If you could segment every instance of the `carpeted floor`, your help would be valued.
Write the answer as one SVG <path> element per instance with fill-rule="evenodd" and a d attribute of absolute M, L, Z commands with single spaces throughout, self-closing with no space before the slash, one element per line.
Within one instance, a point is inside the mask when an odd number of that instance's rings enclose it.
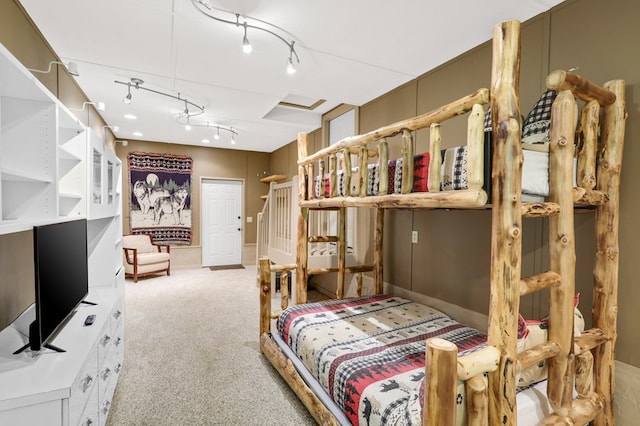
<path fill-rule="evenodd" d="M 260 354 L 258 339 L 259 298 L 255 267 L 211 272 L 209 268 L 172 271 L 172 276 L 158 276 L 142 278 L 135 284 L 130 280 L 126 280 L 125 297 L 125 350 L 124 363 L 107 422 L 109 426 L 132 425 L 154 425 L 313 425 L 314 420 L 266 359 Z"/>

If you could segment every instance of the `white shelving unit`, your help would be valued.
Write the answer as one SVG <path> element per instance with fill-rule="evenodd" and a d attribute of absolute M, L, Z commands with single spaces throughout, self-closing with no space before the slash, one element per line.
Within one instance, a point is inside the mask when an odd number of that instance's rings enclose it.
<path fill-rule="evenodd" d="M 105 424 L 123 358 L 124 269 L 122 265 L 121 162 L 94 132 L 86 127 L 21 64 L 4 46 L 0 45 L 0 236 L 32 230 L 34 225 L 86 218 L 88 225 L 89 299 L 98 302 L 96 307 L 81 306 L 53 342 L 68 349 L 66 353 L 51 353 L 48 349 L 36 354 L 27 351 L 17 355 L 10 353 L 28 341 L 26 330 L 34 317 L 33 306 L 11 325 L 0 331 L 0 383 L 10 383 L 12 386 L 0 386 L 0 424 L 45 424 L 50 425 Z M 92 327 L 83 327 L 83 320 L 88 313 L 96 314 L 96 321 Z M 33 282 L 24 282 L 25 287 L 33 287 Z"/>

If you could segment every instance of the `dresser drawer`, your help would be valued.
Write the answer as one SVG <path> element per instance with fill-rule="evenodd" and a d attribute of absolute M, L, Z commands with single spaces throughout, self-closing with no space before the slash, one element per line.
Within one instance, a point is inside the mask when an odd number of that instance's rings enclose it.
<path fill-rule="evenodd" d="M 99 423 L 101 426 L 105 425 L 112 402 L 112 400 L 117 382 L 117 377 L 113 377 L 106 383 L 106 387 L 103 394 L 100 399 L 99 410 Z"/>
<path fill-rule="evenodd" d="M 78 426 L 97 426 L 99 421 L 99 407 L 98 386 L 94 385 L 78 424 Z M 70 424 L 72 426 L 75 424 L 71 421 Z"/>
<path fill-rule="evenodd" d="M 111 313 L 110 318 L 111 325 L 112 329 L 116 329 L 114 328 L 123 321 L 124 307 L 124 303 L 122 298 L 120 298 L 116 303 Z"/>
<path fill-rule="evenodd" d="M 94 387 L 97 388 L 98 376 L 98 359 L 97 361 L 98 350 L 97 346 L 93 345 L 91 350 L 86 359 L 86 360 L 75 379 L 70 390 L 69 407 L 69 419 L 71 425 L 76 425 L 80 420 L 80 418 Z"/>

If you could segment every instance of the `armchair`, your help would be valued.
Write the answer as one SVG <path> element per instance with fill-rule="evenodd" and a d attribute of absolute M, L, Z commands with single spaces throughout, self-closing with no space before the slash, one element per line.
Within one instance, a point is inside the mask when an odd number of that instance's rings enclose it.
<path fill-rule="evenodd" d="M 139 277 L 166 271 L 167 275 L 170 275 L 170 247 L 167 245 L 154 244 L 151 235 L 125 235 L 123 238 L 123 247 L 125 260 L 124 264 L 125 268 L 125 276 L 132 276 L 134 281 L 137 282 Z"/>

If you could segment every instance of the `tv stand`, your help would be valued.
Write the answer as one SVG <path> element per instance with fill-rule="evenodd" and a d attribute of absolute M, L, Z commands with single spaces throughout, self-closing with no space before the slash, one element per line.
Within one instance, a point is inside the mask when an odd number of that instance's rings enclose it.
<path fill-rule="evenodd" d="M 43 347 L 54 351 L 59 353 L 63 353 L 67 351 L 56 346 L 47 343 L 43 345 Z M 13 351 L 13 355 L 15 355 L 19 354 L 28 348 L 31 345 L 28 343 L 23 346 L 14 352 Z"/>
<path fill-rule="evenodd" d="M 90 299 L 98 304 L 83 304 L 77 309 L 79 314 L 73 315 L 59 331 L 52 345 L 47 343 L 41 347 L 52 350 L 29 351 L 29 345 L 24 345 L 26 334 L 15 323 L 0 332 L 0 383 L 10 383 L 12 386 L 0 386 L 0 425 L 29 424 L 43 424 L 55 426 L 105 425 L 123 361 L 124 327 L 124 305 L 122 287 L 90 288 Z M 92 314 L 97 316 L 91 328 L 84 326 L 85 317 Z M 123 287 L 124 275 L 123 268 L 118 278 Z M 29 321 L 31 313 L 26 311 L 23 323 Z M 12 356 L 13 347 L 24 346 Z"/>
<path fill-rule="evenodd" d="M 27 343 L 17 350 L 12 353 L 14 355 L 20 354 L 22 352 L 27 349 L 30 345 L 31 344 Z"/>

